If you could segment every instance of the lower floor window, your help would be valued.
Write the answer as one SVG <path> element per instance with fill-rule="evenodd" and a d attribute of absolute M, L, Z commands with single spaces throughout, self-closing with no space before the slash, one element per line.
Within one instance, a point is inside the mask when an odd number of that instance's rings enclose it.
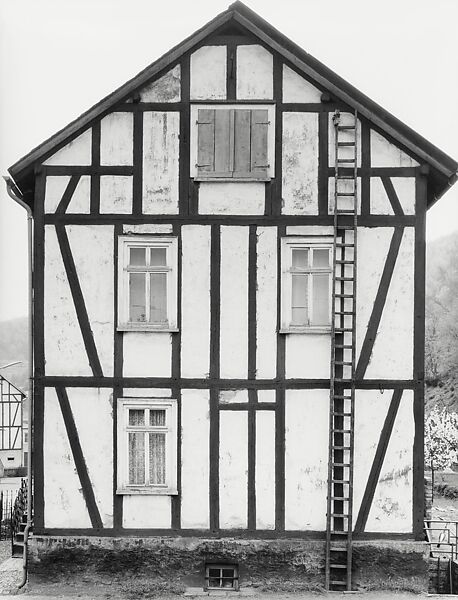
<path fill-rule="evenodd" d="M 238 586 L 239 582 L 238 577 L 238 569 L 236 565 L 206 564 L 205 589 L 229 589 L 238 590 Z"/>
<path fill-rule="evenodd" d="M 120 398 L 118 409 L 118 493 L 176 493 L 176 447 L 177 443 L 176 400 L 172 399 L 156 399 Z"/>

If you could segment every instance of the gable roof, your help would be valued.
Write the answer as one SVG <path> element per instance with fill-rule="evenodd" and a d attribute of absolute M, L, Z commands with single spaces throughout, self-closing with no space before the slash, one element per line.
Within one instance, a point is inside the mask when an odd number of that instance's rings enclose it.
<path fill-rule="evenodd" d="M 155 76 L 174 64 L 178 59 L 231 21 L 256 37 L 265 45 L 294 65 L 296 69 L 315 81 L 330 92 L 332 96 L 356 110 L 380 130 L 432 168 L 429 189 L 429 205 L 439 198 L 458 179 L 458 163 L 445 153 L 398 119 L 301 48 L 241 2 L 237 0 L 224 11 L 123 85 L 107 96 L 79 117 L 31 151 L 8 169 L 22 193 L 32 192 L 34 165 L 44 160 L 81 132 L 95 120 L 102 117 L 120 102 L 132 96 L 137 90 L 145 85 Z"/>

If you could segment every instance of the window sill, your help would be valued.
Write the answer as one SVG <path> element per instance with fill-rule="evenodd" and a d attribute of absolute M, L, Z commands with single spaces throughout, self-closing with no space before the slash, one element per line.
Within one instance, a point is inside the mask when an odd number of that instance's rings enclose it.
<path fill-rule="evenodd" d="M 171 496 L 178 495 L 178 490 L 173 488 L 158 488 L 146 487 L 144 488 L 119 488 L 115 491 L 117 495 L 151 495 L 158 496 L 156 495 L 167 496 Z"/>
<path fill-rule="evenodd" d="M 117 331 L 124 332 L 128 331 L 139 332 L 179 332 L 179 329 L 175 327 L 163 326 L 159 326 L 143 324 L 136 325 L 130 324 L 121 324 L 117 326 Z"/>
<path fill-rule="evenodd" d="M 215 177 L 209 176 L 207 177 L 199 176 L 194 177 L 194 181 L 199 182 L 245 182 L 243 183 L 250 182 L 267 182 L 271 181 L 271 177 L 248 177 L 244 178 L 220 177 Z"/>
<path fill-rule="evenodd" d="M 288 328 L 281 328 L 279 332 L 281 334 L 289 334 L 293 333 L 308 334 L 331 334 L 331 327 L 290 327 Z"/>

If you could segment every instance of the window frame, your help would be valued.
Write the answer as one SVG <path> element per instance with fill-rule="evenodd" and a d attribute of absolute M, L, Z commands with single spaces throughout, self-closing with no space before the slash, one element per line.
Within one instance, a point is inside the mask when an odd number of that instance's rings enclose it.
<path fill-rule="evenodd" d="M 178 332 L 177 317 L 178 289 L 178 238 L 174 236 L 119 236 L 118 243 L 118 308 L 117 331 L 155 331 Z M 129 307 L 130 303 L 129 292 L 129 276 L 131 272 L 148 273 L 167 273 L 167 281 L 166 285 L 167 295 L 167 321 L 163 323 L 130 321 Z M 147 267 L 138 269 L 129 267 L 129 250 L 136 247 L 157 248 L 166 248 L 166 266 Z M 149 278 L 146 277 L 145 301 L 147 310 L 150 304 L 149 289 Z"/>
<path fill-rule="evenodd" d="M 117 415 L 117 494 L 122 495 L 177 495 L 177 400 L 172 398 L 124 398 L 118 398 Z M 166 484 L 129 484 L 128 479 L 128 463 L 129 459 L 128 436 L 129 432 L 139 432 L 144 431 L 146 435 L 158 431 L 166 431 Z M 166 410 L 166 426 L 153 426 L 146 424 L 142 426 L 130 426 L 128 417 L 130 409 L 139 410 Z M 148 444 L 145 444 L 145 476 L 148 472 L 149 460 Z"/>
<path fill-rule="evenodd" d="M 190 131 L 190 177 L 197 181 L 226 182 L 245 182 L 268 181 L 275 177 L 275 103 L 266 103 L 259 104 L 203 104 L 191 104 Z M 197 162 L 198 152 L 198 111 L 202 109 L 205 110 L 267 110 L 269 123 L 267 137 L 267 160 L 268 164 L 266 175 L 257 177 L 250 174 L 245 177 L 226 177 L 219 174 L 217 175 L 210 172 L 206 176 L 198 172 Z"/>
<path fill-rule="evenodd" d="M 280 333 L 306 333 L 327 334 L 331 332 L 332 306 L 332 272 L 333 250 L 333 240 L 332 236 L 321 236 L 317 237 L 309 236 L 288 236 L 282 238 L 281 243 L 281 320 Z M 292 322 L 292 276 L 294 272 L 292 265 L 293 249 L 309 249 L 311 258 L 313 250 L 320 249 L 325 249 L 329 250 L 329 268 L 318 268 L 310 267 L 303 271 L 296 271 L 309 275 L 308 296 L 308 312 L 313 316 L 313 279 L 312 275 L 315 273 L 329 273 L 329 325 L 294 325 Z"/>
<path fill-rule="evenodd" d="M 239 591 L 239 569 L 237 564 L 209 563 L 205 563 L 205 582 L 204 591 L 217 590 L 228 592 L 231 591 Z M 217 569 L 221 572 L 219 577 L 210 577 L 209 569 Z M 221 583 L 221 586 L 210 586 L 210 579 L 219 579 Z M 225 570 L 232 570 L 234 574 L 233 577 L 224 577 L 222 573 Z M 222 586 L 224 579 L 230 579 L 233 584 L 231 587 Z"/>

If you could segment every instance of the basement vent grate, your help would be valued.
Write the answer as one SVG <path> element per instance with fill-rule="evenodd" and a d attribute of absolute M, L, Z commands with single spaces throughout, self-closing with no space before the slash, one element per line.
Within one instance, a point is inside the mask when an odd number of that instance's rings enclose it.
<path fill-rule="evenodd" d="M 233 564 L 205 564 L 205 590 L 219 590 L 221 589 L 237 591 L 239 589 L 238 566 Z"/>

